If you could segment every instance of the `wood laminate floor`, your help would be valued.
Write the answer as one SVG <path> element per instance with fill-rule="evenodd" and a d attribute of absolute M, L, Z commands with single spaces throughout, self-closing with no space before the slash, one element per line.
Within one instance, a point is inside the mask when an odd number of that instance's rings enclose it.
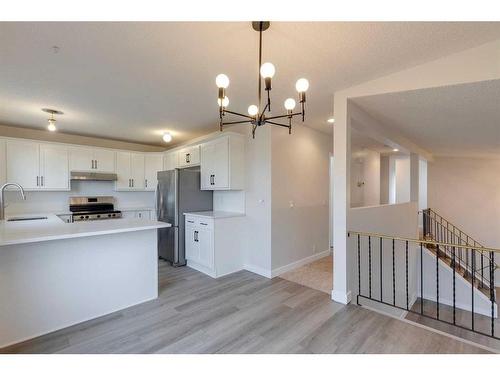
<path fill-rule="evenodd" d="M 112 314 L 67 328 L 0 350 L 3 353 L 484 353 L 482 349 L 375 312 L 353 305 L 344 306 L 333 302 L 327 294 L 280 278 L 270 280 L 247 271 L 242 271 L 216 280 L 186 267 L 173 268 L 160 261 L 159 272 L 159 298 Z"/>

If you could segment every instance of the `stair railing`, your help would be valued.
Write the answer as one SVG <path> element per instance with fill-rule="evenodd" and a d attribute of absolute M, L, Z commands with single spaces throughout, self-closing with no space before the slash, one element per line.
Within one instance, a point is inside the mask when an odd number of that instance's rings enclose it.
<path fill-rule="evenodd" d="M 480 249 L 485 247 L 448 220 L 443 217 L 430 208 L 421 211 L 423 224 L 423 234 L 425 239 L 478 248 L 474 253 L 469 251 L 464 250 L 464 248 L 459 249 L 456 255 L 456 265 L 465 271 L 465 276 L 475 275 L 472 278 L 479 288 L 490 288 L 491 280 L 488 270 L 490 266 L 489 264 L 491 260 L 486 252 Z M 446 255 L 451 258 L 452 248 L 447 245 L 439 249 Z M 493 259 L 493 265 L 495 269 L 499 267 Z"/>
<path fill-rule="evenodd" d="M 496 306 L 496 294 L 494 286 L 495 272 L 494 253 L 500 253 L 500 249 L 423 239 L 416 239 L 390 236 L 376 233 L 348 231 L 349 248 L 356 252 L 355 261 L 357 268 L 357 280 L 358 286 L 356 302 L 360 306 L 363 300 L 369 300 L 406 311 L 500 340 L 495 334 Z M 480 252 L 488 256 L 489 287 L 485 293 L 490 301 L 491 310 L 487 317 L 484 310 L 477 316 L 476 310 L 475 293 L 479 290 L 470 282 L 470 324 L 467 324 L 469 314 L 463 314 L 464 305 L 457 309 L 456 286 L 458 268 L 452 266 L 452 281 L 440 278 L 439 265 L 441 261 L 458 262 L 458 256 L 460 252 L 473 254 L 468 256 L 472 263 L 471 276 L 474 281 L 476 270 L 475 265 L 476 253 Z M 431 281 L 428 276 L 424 285 L 424 247 L 435 249 L 431 254 L 435 261 L 430 269 L 426 269 L 427 275 L 432 272 L 436 277 Z M 452 290 L 452 301 L 443 300 L 439 290 L 447 286 Z M 442 251 L 445 247 L 451 249 L 451 259 Z M 420 285 L 413 285 L 417 279 Z M 448 316 L 452 307 L 452 317 Z M 416 277 L 415 270 L 420 276 Z M 443 284 L 450 282 L 450 286 Z"/>

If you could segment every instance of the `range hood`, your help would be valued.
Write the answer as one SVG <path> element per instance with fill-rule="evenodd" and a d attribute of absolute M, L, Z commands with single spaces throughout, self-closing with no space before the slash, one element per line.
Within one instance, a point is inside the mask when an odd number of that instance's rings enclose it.
<path fill-rule="evenodd" d="M 113 173 L 91 172 L 87 172 L 71 171 L 71 180 L 75 180 L 98 181 L 116 181 L 117 179 L 117 174 Z"/>

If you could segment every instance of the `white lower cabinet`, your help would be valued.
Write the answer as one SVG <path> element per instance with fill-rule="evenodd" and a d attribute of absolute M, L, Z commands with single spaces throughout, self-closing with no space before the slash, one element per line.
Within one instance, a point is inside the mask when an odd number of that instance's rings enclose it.
<path fill-rule="evenodd" d="M 241 241 L 244 229 L 243 222 L 243 216 L 239 215 L 232 217 L 226 216 L 222 218 L 215 215 L 200 216 L 189 214 L 185 214 L 185 254 L 188 266 L 215 278 L 223 276 L 243 269 L 243 241 Z"/>
<path fill-rule="evenodd" d="M 121 210 L 122 214 L 122 218 L 126 218 L 126 219 L 130 218 L 135 219 L 143 219 L 147 220 L 154 219 L 154 211 L 150 210 L 130 210 L 124 209 L 126 210 Z"/>

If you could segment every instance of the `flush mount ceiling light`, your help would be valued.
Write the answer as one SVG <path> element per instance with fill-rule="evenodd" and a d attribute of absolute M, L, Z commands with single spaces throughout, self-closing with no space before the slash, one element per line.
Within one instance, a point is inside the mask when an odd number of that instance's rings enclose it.
<path fill-rule="evenodd" d="M 262 33 L 269 28 L 271 22 L 252 22 L 252 26 L 255 31 L 259 32 L 259 50 L 258 65 L 259 69 L 258 80 L 258 98 L 257 105 L 253 104 L 248 107 L 248 115 L 228 110 L 229 99 L 225 94 L 230 82 L 226 74 L 219 74 L 216 78 L 216 84 L 218 88 L 218 94 L 219 116 L 220 118 L 219 125 L 221 132 L 224 126 L 238 124 L 248 123 L 252 125 L 252 135 L 254 139 L 257 127 L 267 124 L 275 125 L 287 128 L 291 135 L 292 123 L 293 116 L 302 116 L 302 122 L 305 118 L 305 112 L 306 92 L 309 87 L 309 83 L 305 78 L 301 78 L 297 81 L 295 86 L 298 93 L 298 98 L 301 105 L 301 112 L 293 112 L 296 105 L 295 99 L 290 98 L 286 99 L 284 103 L 286 114 L 266 117 L 265 113 L 271 111 L 271 105 L 270 92 L 272 87 L 271 80 L 275 73 L 275 68 L 273 64 L 269 62 L 262 64 Z M 244 120 L 224 122 L 225 114 L 229 114 L 245 118 Z M 267 101 L 262 110 L 262 79 L 264 82 L 264 87 L 267 94 Z M 279 119 L 288 119 L 288 124 L 276 122 Z"/>
<path fill-rule="evenodd" d="M 393 148 L 392 152 L 393 150 L 393 152 L 397 152 L 400 150 L 397 148 Z"/>
<path fill-rule="evenodd" d="M 335 121 L 335 119 L 334 118 L 330 118 L 326 121 L 329 123 L 334 123 Z"/>
<path fill-rule="evenodd" d="M 64 112 L 53 109 L 43 108 L 42 111 L 43 111 L 50 114 L 51 116 L 48 120 L 48 124 L 47 129 L 52 132 L 57 130 L 56 126 L 55 125 L 56 121 L 54 117 L 54 115 L 62 115 L 63 113 Z"/>
<path fill-rule="evenodd" d="M 172 136 L 169 132 L 165 132 L 163 135 L 163 141 L 167 143 L 171 142 L 172 140 Z"/>

